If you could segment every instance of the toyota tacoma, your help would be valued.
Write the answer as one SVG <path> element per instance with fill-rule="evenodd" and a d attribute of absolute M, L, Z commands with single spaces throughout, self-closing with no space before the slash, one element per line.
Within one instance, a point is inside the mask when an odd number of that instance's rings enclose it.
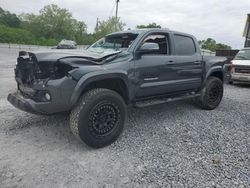
<path fill-rule="evenodd" d="M 15 70 L 15 77 L 17 84 L 17 91 L 8 95 L 8 101 L 17 108 L 30 113 L 49 115 L 61 112 L 70 112 L 70 127 L 74 135 L 91 147 L 98 148 L 106 146 L 115 141 L 122 132 L 126 119 L 128 106 L 140 108 L 150 105 L 191 98 L 203 109 L 211 110 L 216 108 L 220 103 L 223 96 L 223 68 L 226 58 L 216 57 L 206 57 L 201 55 L 199 46 L 195 37 L 191 35 L 166 29 L 147 29 L 143 30 L 129 30 L 110 34 L 96 42 L 85 51 L 69 50 L 56 50 L 32 52 L 20 51 Z"/>

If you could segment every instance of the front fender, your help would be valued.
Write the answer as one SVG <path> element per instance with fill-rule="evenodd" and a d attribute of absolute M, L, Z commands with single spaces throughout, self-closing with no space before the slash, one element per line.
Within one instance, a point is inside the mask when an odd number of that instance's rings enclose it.
<path fill-rule="evenodd" d="M 76 86 L 71 97 L 70 102 L 71 106 L 74 106 L 77 102 L 82 93 L 87 86 L 91 83 L 102 80 L 107 79 L 117 78 L 122 79 L 125 84 L 127 88 L 129 88 L 127 72 L 123 71 L 111 70 L 103 70 L 101 71 L 97 71 L 88 73 L 81 77 Z M 130 97 L 130 92 L 129 94 L 129 99 Z"/>
<path fill-rule="evenodd" d="M 223 77 L 224 75 L 223 67 L 221 66 L 213 66 L 215 67 L 211 67 L 207 72 L 205 78 L 205 83 L 207 80 L 213 73 L 218 72 L 222 74 Z"/>

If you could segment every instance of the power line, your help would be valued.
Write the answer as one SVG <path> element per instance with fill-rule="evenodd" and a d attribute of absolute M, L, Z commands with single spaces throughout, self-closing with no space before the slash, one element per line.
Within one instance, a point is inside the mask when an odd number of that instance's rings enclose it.
<path fill-rule="evenodd" d="M 110 12 L 108 16 L 108 17 L 112 17 L 111 16 L 113 13 L 116 3 L 114 3 Z"/>

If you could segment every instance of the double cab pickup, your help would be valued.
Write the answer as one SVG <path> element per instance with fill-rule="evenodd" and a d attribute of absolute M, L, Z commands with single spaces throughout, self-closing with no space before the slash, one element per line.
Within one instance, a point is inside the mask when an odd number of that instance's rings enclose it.
<path fill-rule="evenodd" d="M 126 120 L 128 105 L 135 107 L 140 107 L 172 101 L 190 98 L 200 107 L 207 110 L 214 110 L 220 103 L 223 96 L 223 65 L 227 59 L 219 57 L 202 57 L 199 46 L 195 37 L 189 34 L 165 29 L 143 29 L 141 30 L 129 30 L 110 34 L 96 42 L 86 50 L 55 50 L 31 52 L 27 51 L 20 51 L 15 70 L 15 77 L 17 84 L 17 91 L 8 95 L 8 101 L 16 107 L 30 113 L 49 115 L 62 112 L 70 112 L 70 127 L 74 135 L 91 147 L 98 148 L 106 146 L 115 141 L 122 132 Z"/>

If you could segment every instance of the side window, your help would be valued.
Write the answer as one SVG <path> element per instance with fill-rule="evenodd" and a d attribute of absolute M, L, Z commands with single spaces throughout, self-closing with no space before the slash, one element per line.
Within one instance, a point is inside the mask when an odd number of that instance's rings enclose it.
<path fill-rule="evenodd" d="M 194 55 L 196 53 L 196 49 L 195 44 L 192 38 L 187 36 L 177 35 L 175 33 L 174 37 L 175 41 L 175 49 L 176 55 L 184 55 L 182 56 L 186 55 L 188 56 L 190 55 Z"/>
<path fill-rule="evenodd" d="M 169 54 L 169 43 L 168 36 L 163 34 L 153 34 L 148 36 L 144 39 L 143 44 L 146 43 L 156 43 L 158 45 L 159 49 L 160 50 L 154 51 L 150 54 L 165 54 L 165 55 Z"/>

